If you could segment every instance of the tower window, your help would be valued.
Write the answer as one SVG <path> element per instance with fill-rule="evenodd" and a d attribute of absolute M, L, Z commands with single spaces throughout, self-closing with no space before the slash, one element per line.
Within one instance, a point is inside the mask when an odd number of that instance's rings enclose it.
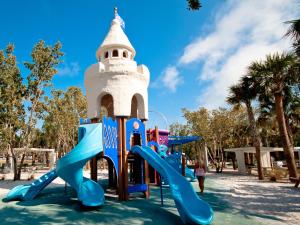
<path fill-rule="evenodd" d="M 112 56 L 114 57 L 118 57 L 118 50 L 113 50 Z"/>
<path fill-rule="evenodd" d="M 109 54 L 108 52 L 109 51 L 105 52 L 105 56 L 103 57 L 108 58 Z"/>
<path fill-rule="evenodd" d="M 128 57 L 127 51 L 123 51 L 123 57 L 126 58 Z"/>

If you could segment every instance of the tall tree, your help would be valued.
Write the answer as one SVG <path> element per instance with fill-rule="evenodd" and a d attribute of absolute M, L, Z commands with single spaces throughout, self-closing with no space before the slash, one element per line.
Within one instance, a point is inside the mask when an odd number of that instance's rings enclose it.
<path fill-rule="evenodd" d="M 48 102 L 48 108 L 47 113 L 43 127 L 46 137 L 48 145 L 58 150 L 59 157 L 63 155 L 70 150 L 76 145 L 77 141 L 77 135 L 79 118 L 86 117 L 87 109 L 87 104 L 86 99 L 82 92 L 80 88 L 74 87 L 69 87 L 67 91 L 65 92 L 58 90 L 52 92 L 52 98 Z"/>
<path fill-rule="evenodd" d="M 199 141 L 195 142 L 194 146 L 195 158 L 200 158 L 201 151 L 205 152 L 204 151 L 204 148 L 205 144 L 209 143 L 209 146 L 213 139 L 212 136 L 212 131 L 210 125 L 210 113 L 207 109 L 203 108 L 199 108 L 199 109 L 195 111 L 191 111 L 184 108 L 183 110 L 182 108 L 182 112 L 184 116 L 187 121 L 187 125 L 188 129 L 189 130 L 191 135 L 196 135 L 202 137 L 201 141 Z M 216 149 L 212 149 L 213 154 L 214 156 L 215 150 Z"/>
<path fill-rule="evenodd" d="M 286 36 L 288 36 L 292 38 L 293 42 L 293 46 L 295 50 L 295 52 L 300 59 L 300 19 L 295 19 L 297 20 L 288 21 L 287 23 L 291 24 L 286 34 Z"/>
<path fill-rule="evenodd" d="M 23 145 L 24 151 L 21 160 L 18 173 L 20 177 L 22 167 L 25 157 L 25 153 L 29 148 L 32 145 L 33 139 L 32 135 L 38 119 L 43 119 L 44 114 L 46 107 L 44 102 L 45 92 L 46 88 L 52 85 L 52 80 L 53 76 L 57 73 L 56 66 L 61 62 L 61 58 L 63 54 L 60 50 L 62 45 L 58 42 L 53 46 L 45 46 L 45 42 L 41 39 L 34 47 L 31 54 L 32 62 L 25 62 L 24 64 L 26 68 L 31 72 L 27 77 L 26 96 L 26 100 L 29 105 L 27 108 L 28 112 L 28 119 L 23 134 Z"/>
<path fill-rule="evenodd" d="M 202 6 L 200 0 L 186 0 L 188 4 L 188 9 L 191 10 L 199 10 Z"/>
<path fill-rule="evenodd" d="M 187 136 L 192 135 L 191 131 L 188 125 L 186 124 L 181 124 L 177 122 L 173 123 L 169 126 L 170 135 L 179 136 Z M 182 151 L 186 154 L 189 159 L 195 159 L 199 157 L 199 151 L 198 153 L 199 147 L 199 143 L 195 142 L 197 143 L 189 143 L 182 145 Z"/>
<path fill-rule="evenodd" d="M 275 54 L 266 56 L 266 60 L 261 62 L 254 62 L 249 66 L 249 70 L 255 79 L 257 84 L 259 84 L 260 92 L 259 94 L 262 96 L 269 96 L 273 97 L 275 104 L 276 117 L 278 125 L 283 147 L 288 168 L 290 177 L 297 177 L 297 168 L 295 162 L 294 153 L 294 149 L 289 135 L 288 126 L 284 110 L 284 100 L 287 100 L 285 94 L 285 89 L 290 88 L 294 85 L 299 85 L 299 66 L 294 55 L 289 53 L 283 53 L 281 54 L 277 53 Z"/>
<path fill-rule="evenodd" d="M 186 120 L 187 120 L 187 124 L 190 134 L 197 135 L 202 137 L 201 144 L 200 142 L 195 144 L 195 147 L 201 147 L 202 151 L 204 146 L 207 146 L 209 156 L 214 164 L 216 157 L 220 157 L 222 160 L 224 148 L 239 147 L 243 145 L 248 142 L 248 138 L 249 134 L 245 119 L 246 117 L 244 107 L 228 109 L 221 108 L 214 110 L 210 111 L 204 108 L 199 108 L 198 110 L 192 111 L 183 108 L 183 114 Z"/>
<path fill-rule="evenodd" d="M 300 106 L 300 96 L 299 89 L 296 85 L 291 88 L 290 86 L 286 86 L 283 91 L 284 98 L 283 105 L 284 113 L 287 126 L 287 129 L 290 140 L 292 145 L 293 145 L 294 139 L 294 135 L 298 132 L 300 123 L 300 116 L 299 112 Z M 260 107 L 260 120 L 270 120 L 276 113 L 275 100 L 273 97 L 273 95 L 269 96 L 264 94 L 262 96 L 262 93 L 259 97 Z"/>
<path fill-rule="evenodd" d="M 261 140 L 259 134 L 257 130 L 256 123 L 252 106 L 251 101 L 255 99 L 257 95 L 255 83 L 253 81 L 250 76 L 244 76 L 241 80 L 239 84 L 234 86 L 230 87 L 230 93 L 226 101 L 233 105 L 244 103 L 247 109 L 249 122 L 251 130 L 253 146 L 255 147 L 256 152 L 255 156 L 256 156 L 258 171 L 258 175 L 260 180 L 263 180 L 264 178 L 262 167 L 261 156 Z"/>
<path fill-rule="evenodd" d="M 23 104 L 23 100 L 25 91 L 25 87 L 22 83 L 22 78 L 20 74 L 20 70 L 18 69 L 15 55 L 13 54 L 14 46 L 9 44 L 4 52 L 0 50 L 0 138 L 2 150 L 5 151 L 5 154 L 9 154 L 13 161 L 14 175 L 14 180 L 19 179 L 18 173 L 17 160 L 18 156 L 14 149 L 17 142 L 17 133 L 24 128 L 24 122 L 25 114 Z"/>

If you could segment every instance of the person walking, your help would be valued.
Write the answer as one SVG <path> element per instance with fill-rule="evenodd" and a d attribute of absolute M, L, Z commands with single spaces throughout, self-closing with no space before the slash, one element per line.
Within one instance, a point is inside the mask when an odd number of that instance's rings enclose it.
<path fill-rule="evenodd" d="M 203 195 L 204 189 L 204 184 L 206 171 L 204 163 L 200 163 L 197 161 L 196 161 L 194 169 L 194 174 L 197 178 L 199 185 L 201 195 Z"/>

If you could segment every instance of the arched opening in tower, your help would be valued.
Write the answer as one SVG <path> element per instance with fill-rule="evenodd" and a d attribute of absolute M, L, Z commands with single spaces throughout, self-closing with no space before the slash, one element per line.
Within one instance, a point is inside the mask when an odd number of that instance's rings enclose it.
<path fill-rule="evenodd" d="M 138 116 L 138 102 L 136 96 L 133 96 L 131 102 L 131 116 L 129 117 L 133 118 L 137 118 Z"/>
<path fill-rule="evenodd" d="M 130 118 L 135 118 L 144 119 L 145 117 L 145 108 L 143 96 L 139 94 L 134 94 L 131 101 L 131 113 Z"/>
<path fill-rule="evenodd" d="M 100 111 L 100 118 L 102 118 L 104 116 L 109 117 L 113 117 L 114 115 L 114 108 L 113 99 L 112 95 L 108 94 L 106 94 L 101 98 Z"/>
<path fill-rule="evenodd" d="M 97 166 L 99 170 L 97 178 L 98 181 L 100 181 L 101 185 L 105 187 L 107 191 L 107 188 L 111 189 L 115 189 L 117 186 L 117 178 L 116 169 L 113 162 L 110 158 L 106 156 L 101 155 L 97 158 L 99 159 L 97 162 Z"/>

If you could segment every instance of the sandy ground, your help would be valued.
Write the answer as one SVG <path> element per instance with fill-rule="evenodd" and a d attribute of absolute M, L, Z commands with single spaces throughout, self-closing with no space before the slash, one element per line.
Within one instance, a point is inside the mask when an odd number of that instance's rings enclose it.
<path fill-rule="evenodd" d="M 262 219 L 270 219 L 269 224 L 299 224 L 300 216 L 300 188 L 294 188 L 294 185 L 289 182 L 282 182 L 258 181 L 256 176 L 237 175 L 236 171 L 226 171 L 222 173 L 210 173 L 209 178 L 213 180 L 213 186 L 218 186 L 215 191 L 213 187 L 209 188 L 209 191 L 218 195 L 224 200 L 230 203 L 232 208 L 238 212 L 238 213 L 256 216 L 258 221 L 265 221 Z M 219 188 L 224 189 L 221 193 Z"/>
<path fill-rule="evenodd" d="M 164 188 L 164 207 L 160 206 L 160 192 L 158 187 L 151 187 L 151 195 L 150 200 L 135 198 L 127 202 L 119 202 L 115 199 L 107 198 L 104 206 L 97 210 L 85 210 L 81 208 L 76 200 L 76 194 L 69 186 L 67 193 L 64 193 L 64 181 L 58 178 L 35 199 L 28 202 L 10 202 L 8 203 L 0 202 L 0 217 L 4 219 L 1 224 L 102 224 L 181 224 L 181 221 L 169 190 L 168 188 Z M 231 171 L 226 171 L 220 174 L 212 173 L 208 173 L 205 183 L 206 188 L 204 196 L 200 196 L 213 207 L 215 213 L 213 224 L 218 225 L 254 225 L 262 224 L 281 225 L 285 224 L 294 225 L 299 224 L 300 216 L 300 188 L 294 188 L 292 183 L 277 183 L 265 181 L 259 182 L 255 176 L 243 176 Z M 30 183 L 30 181 L 0 181 L 0 198 L 4 198 L 10 189 L 19 184 Z M 196 192 L 200 192 L 196 181 L 192 183 Z M 39 173 L 35 173 L 35 178 L 43 174 L 47 171 L 39 171 Z M 102 172 L 98 177 L 105 177 L 106 171 Z M 24 178 L 28 178 L 28 174 L 24 174 Z M 88 176 L 88 172 L 84 172 Z"/>

